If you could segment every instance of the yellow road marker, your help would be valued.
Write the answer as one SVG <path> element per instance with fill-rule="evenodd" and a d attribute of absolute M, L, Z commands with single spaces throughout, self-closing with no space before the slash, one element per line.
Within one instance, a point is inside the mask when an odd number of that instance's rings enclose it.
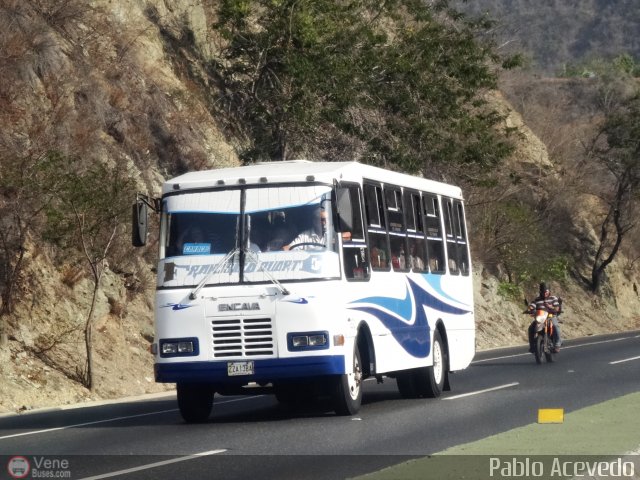
<path fill-rule="evenodd" d="M 564 419 L 564 409 L 538 409 L 538 423 L 542 424 L 551 423 L 563 423 Z"/>

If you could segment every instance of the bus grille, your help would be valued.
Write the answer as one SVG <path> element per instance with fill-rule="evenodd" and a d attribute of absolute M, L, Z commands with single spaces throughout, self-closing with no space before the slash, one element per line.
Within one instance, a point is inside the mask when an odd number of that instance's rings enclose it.
<path fill-rule="evenodd" d="M 239 319 L 217 319 L 211 321 L 213 338 L 213 351 L 214 357 L 271 356 L 275 354 L 272 321 L 270 318 L 241 318 Z"/>

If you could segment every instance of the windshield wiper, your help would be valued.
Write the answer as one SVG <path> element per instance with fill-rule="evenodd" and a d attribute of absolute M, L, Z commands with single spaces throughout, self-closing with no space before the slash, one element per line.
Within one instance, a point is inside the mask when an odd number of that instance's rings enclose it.
<path fill-rule="evenodd" d="M 211 277 L 213 275 L 217 273 L 221 273 L 224 268 L 232 261 L 239 252 L 239 248 L 235 248 L 228 253 L 214 268 L 214 269 L 210 271 L 196 287 L 191 291 L 189 295 L 189 299 L 194 300 L 196 299 L 198 293 L 206 283 Z"/>
<path fill-rule="evenodd" d="M 211 277 L 213 275 L 217 273 L 221 273 L 227 265 L 234 260 L 236 255 L 240 253 L 240 248 L 236 248 L 231 251 L 214 267 L 189 294 L 189 300 L 195 300 L 199 291 L 200 291 Z M 248 249 L 244 249 L 243 253 L 256 263 L 259 270 L 266 275 L 273 284 L 277 286 L 283 296 L 289 295 L 290 293 L 281 283 L 262 266 L 262 262 L 256 254 Z"/>
<path fill-rule="evenodd" d="M 263 268 L 262 263 L 258 256 L 252 251 L 246 248 L 243 251 L 245 255 L 249 257 L 249 259 L 257 263 L 257 268 L 268 277 L 271 282 L 278 287 L 282 295 L 285 296 L 290 294 L 290 292 L 274 277 L 265 269 Z"/>

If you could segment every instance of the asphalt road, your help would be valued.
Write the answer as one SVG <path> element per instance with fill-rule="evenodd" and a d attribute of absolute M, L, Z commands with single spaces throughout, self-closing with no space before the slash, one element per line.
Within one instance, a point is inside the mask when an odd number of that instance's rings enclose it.
<path fill-rule="evenodd" d="M 329 405 L 321 403 L 301 409 L 287 409 L 270 396 L 246 397 L 216 397 L 210 422 L 189 426 L 182 421 L 174 396 L 90 407 L 45 411 L 0 418 L 0 461 L 7 465 L 16 456 L 24 457 L 32 470 L 57 472 L 61 478 L 151 478 L 298 479 L 302 478 L 327 479 L 348 478 L 402 462 L 406 459 L 425 456 L 535 422 L 539 408 L 561 408 L 569 412 L 628 394 L 640 391 L 640 332 L 585 338 L 566 342 L 555 363 L 538 365 L 523 346 L 478 353 L 471 367 L 451 377 L 452 390 L 436 400 L 406 400 L 400 398 L 394 380 L 388 379 L 382 384 L 366 382 L 362 409 L 356 417 L 337 417 Z M 0 478 L 6 474 L 7 469 L 0 467 Z"/>

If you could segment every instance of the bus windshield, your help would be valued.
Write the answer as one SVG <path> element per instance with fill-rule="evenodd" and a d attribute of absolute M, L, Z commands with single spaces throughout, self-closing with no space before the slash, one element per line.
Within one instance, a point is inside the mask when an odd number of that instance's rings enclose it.
<path fill-rule="evenodd" d="M 207 284 L 250 283 L 259 282 L 334 278 L 340 275 L 337 239 L 332 223 L 331 187 L 323 185 L 293 185 L 273 187 L 245 187 L 236 189 L 178 194 L 164 197 L 161 221 L 160 266 L 158 273 L 158 287 L 196 286 L 203 281 Z"/>

